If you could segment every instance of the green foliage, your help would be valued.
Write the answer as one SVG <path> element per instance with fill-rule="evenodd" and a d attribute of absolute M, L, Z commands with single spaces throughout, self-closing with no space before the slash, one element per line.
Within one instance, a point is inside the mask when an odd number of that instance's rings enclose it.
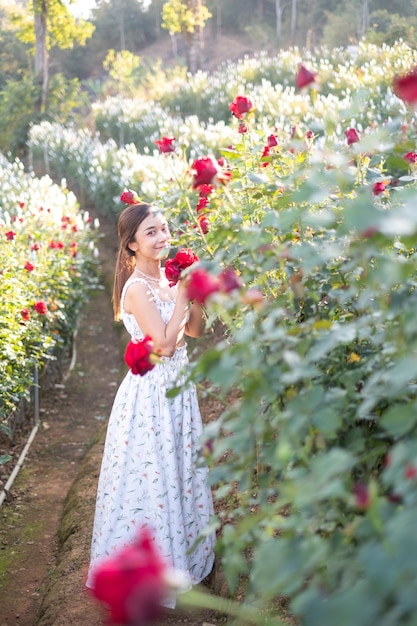
<path fill-rule="evenodd" d="M 368 42 L 378 45 L 385 43 L 392 46 L 396 41 L 402 40 L 412 45 L 415 43 L 415 29 L 417 25 L 417 20 L 409 17 L 404 17 L 387 10 L 383 9 L 373 12 L 370 17 L 372 28 L 365 38 Z"/>
<path fill-rule="evenodd" d="M 59 0 L 50 0 L 46 3 L 47 9 L 47 17 L 48 35 L 47 40 L 48 50 L 56 46 L 61 49 L 72 48 L 75 42 L 82 46 L 86 44 L 87 39 L 91 37 L 94 31 L 94 25 L 90 22 L 80 19 L 75 19 L 69 11 L 67 6 Z M 29 11 L 16 11 L 13 17 L 14 24 L 18 27 L 17 36 L 22 42 L 30 44 L 34 47 L 35 41 L 35 36 L 33 16 L 34 13 L 41 10 L 41 2 L 38 0 L 31 0 L 30 4 Z"/>
<path fill-rule="evenodd" d="M 1 92 L 0 103 L 0 150 L 5 153 L 9 152 L 16 156 L 21 156 L 24 154 L 29 128 L 32 123 L 39 121 L 34 111 L 34 105 L 39 96 L 39 90 L 34 80 L 27 78 L 23 78 L 18 80 L 9 80 L 6 84 Z"/>
<path fill-rule="evenodd" d="M 107 88 L 111 94 L 123 93 L 128 97 L 133 96 L 137 92 L 140 85 L 147 79 L 148 73 L 148 68 L 139 57 L 125 50 L 120 52 L 110 49 L 103 64 L 104 69 L 108 72 L 110 77 L 108 81 Z"/>
<path fill-rule="evenodd" d="M 29 130 L 32 125 L 40 121 L 41 115 L 37 113 L 35 105 L 39 97 L 39 86 L 33 78 L 25 77 L 16 81 L 8 81 L 0 94 L 0 149 L 3 153 L 22 158 L 25 157 Z M 87 103 L 85 95 L 81 91 L 78 79 L 67 80 L 62 74 L 55 74 L 50 83 L 48 107 L 48 119 L 59 121 L 64 124 L 75 120 Z"/>
<path fill-rule="evenodd" d="M 172 34 L 179 33 L 192 33 L 201 28 L 204 28 L 205 22 L 212 16 L 202 0 L 169 0 L 164 3 L 162 11 L 162 26 Z"/>

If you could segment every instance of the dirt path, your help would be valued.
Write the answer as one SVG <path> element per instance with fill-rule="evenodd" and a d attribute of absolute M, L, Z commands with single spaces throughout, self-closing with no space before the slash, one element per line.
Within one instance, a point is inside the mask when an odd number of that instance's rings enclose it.
<path fill-rule="evenodd" d="M 115 255 L 115 226 L 101 219 L 103 238 L 100 243 L 101 273 L 107 288 L 94 294 L 82 313 L 76 344 L 77 356 L 75 365 L 66 381 L 48 393 L 41 401 L 41 426 L 11 491 L 11 496 L 0 509 L 0 626 L 63 626 L 76 625 L 101 626 L 105 615 L 85 590 L 84 583 L 88 563 L 97 480 L 102 454 L 105 426 L 117 387 L 124 373 L 123 352 L 123 336 L 112 320 L 109 288 Z M 185 613 L 165 617 L 161 623 L 167 626 L 215 624 L 224 623 L 224 618 L 211 612 Z M 212 407 L 202 407 L 202 412 L 212 412 Z"/>

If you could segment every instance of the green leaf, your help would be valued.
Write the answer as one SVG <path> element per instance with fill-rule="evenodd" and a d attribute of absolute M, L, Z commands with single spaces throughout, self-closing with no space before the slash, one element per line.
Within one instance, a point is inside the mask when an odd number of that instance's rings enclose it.
<path fill-rule="evenodd" d="M 414 404 L 411 405 L 407 404 L 398 404 L 388 408 L 383 414 L 380 420 L 381 426 L 391 435 L 395 437 L 401 437 L 414 428 L 417 422 L 417 417 Z"/>

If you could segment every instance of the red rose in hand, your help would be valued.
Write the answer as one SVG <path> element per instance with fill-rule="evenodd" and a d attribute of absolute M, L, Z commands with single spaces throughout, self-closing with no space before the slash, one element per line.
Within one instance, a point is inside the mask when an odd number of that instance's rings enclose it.
<path fill-rule="evenodd" d="M 307 86 L 312 83 L 315 82 L 315 78 L 317 74 L 316 72 L 312 72 L 306 68 L 303 64 L 300 64 L 296 78 L 296 84 L 298 88 L 302 88 Z"/>
<path fill-rule="evenodd" d="M 133 374 L 142 376 L 155 367 L 155 363 L 151 362 L 151 354 L 152 356 L 154 346 L 152 338 L 150 336 L 146 336 L 141 340 L 131 340 L 127 345 L 124 358 L 126 363 L 131 370 Z"/>
<path fill-rule="evenodd" d="M 160 139 L 155 141 L 155 143 L 158 147 L 161 153 L 167 153 L 174 152 L 175 150 L 175 146 L 173 145 L 176 139 L 176 137 L 168 137 L 164 136 Z"/>
<path fill-rule="evenodd" d="M 231 173 L 223 170 L 219 162 L 212 155 L 207 157 L 203 157 L 195 160 L 192 166 L 192 169 L 194 173 L 193 188 L 195 189 L 203 185 L 210 185 L 217 181 L 223 184 L 227 182 L 231 177 Z"/>
<path fill-rule="evenodd" d="M 125 189 L 121 195 L 120 198 L 121 201 L 127 204 L 136 204 L 140 202 L 138 195 L 134 191 L 126 189 Z"/>
<path fill-rule="evenodd" d="M 177 253 L 173 259 L 168 259 L 165 263 L 165 274 L 171 286 L 175 285 L 179 279 L 182 271 L 189 267 L 194 263 L 199 261 L 199 257 L 189 248 L 181 248 Z"/>
<path fill-rule="evenodd" d="M 164 579 L 166 567 L 156 550 L 150 534 L 146 528 L 142 528 L 135 541 L 127 547 L 121 550 L 114 556 L 108 558 L 99 565 L 94 575 L 92 593 L 97 599 L 109 607 L 110 611 L 109 624 L 150 624 L 160 617 L 162 612 L 161 603 L 167 592 L 167 586 Z"/>
<path fill-rule="evenodd" d="M 176 262 L 181 269 L 185 269 L 194 263 L 199 261 L 199 257 L 189 248 L 183 248 L 177 251 L 175 258 Z"/>
<path fill-rule="evenodd" d="M 344 133 L 347 141 L 347 145 L 351 145 L 352 144 L 360 141 L 360 137 L 358 133 L 355 128 L 350 128 Z"/>
<path fill-rule="evenodd" d="M 393 81 L 393 90 L 397 97 L 403 100 L 407 104 L 413 105 L 417 103 L 417 68 L 414 68 L 411 72 L 399 77 L 395 77 Z"/>
<path fill-rule="evenodd" d="M 181 272 L 182 271 L 173 259 L 168 259 L 165 263 L 165 274 L 170 286 L 172 286 L 176 284 L 180 278 Z"/>
<path fill-rule="evenodd" d="M 179 267 L 174 261 L 174 259 L 168 259 L 165 263 L 165 275 L 169 282 L 170 286 L 175 285 L 178 281 L 180 277 L 182 271 Z"/>
<path fill-rule="evenodd" d="M 233 102 L 229 104 L 229 108 L 232 113 L 235 117 L 239 119 L 243 119 L 245 115 L 253 109 L 253 105 L 251 101 L 248 97 L 244 96 L 237 96 L 233 101 Z"/>

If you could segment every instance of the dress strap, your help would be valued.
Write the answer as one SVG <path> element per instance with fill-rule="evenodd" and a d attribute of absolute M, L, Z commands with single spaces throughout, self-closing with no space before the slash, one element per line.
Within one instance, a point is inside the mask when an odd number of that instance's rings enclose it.
<path fill-rule="evenodd" d="M 136 277 L 129 277 L 125 283 L 122 290 L 121 299 L 121 311 L 125 312 L 124 306 L 125 296 L 126 298 L 127 289 L 133 284 L 138 282 L 146 285 L 151 293 L 154 300 L 158 296 L 153 289 L 149 284 L 144 278 Z"/>

